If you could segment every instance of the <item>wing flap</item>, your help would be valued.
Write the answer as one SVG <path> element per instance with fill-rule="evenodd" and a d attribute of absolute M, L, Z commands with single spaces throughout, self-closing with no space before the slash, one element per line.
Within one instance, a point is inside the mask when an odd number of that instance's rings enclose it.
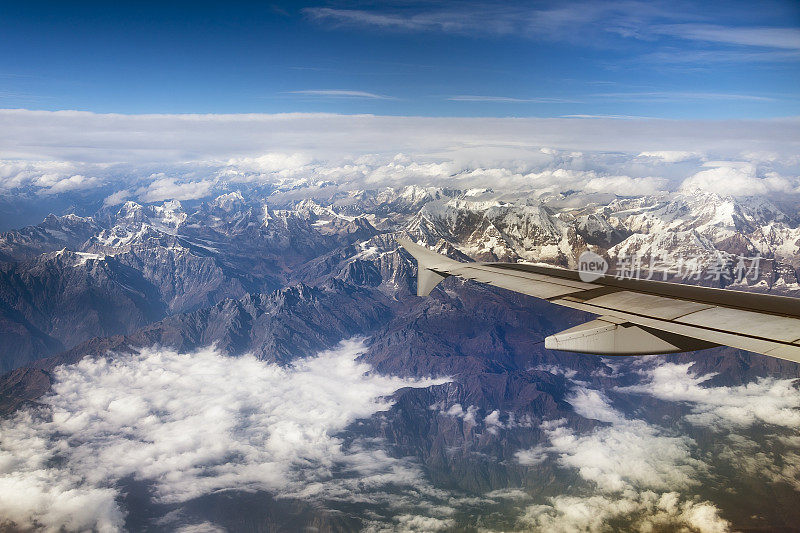
<path fill-rule="evenodd" d="M 582 283 L 576 287 L 574 282 L 569 284 L 557 283 L 540 276 L 510 276 L 502 272 L 495 272 L 487 268 L 467 266 L 449 269 L 447 273 L 488 284 L 539 298 L 546 299 L 577 293 L 588 289 L 586 287 L 596 288 L 596 285 Z"/>
<path fill-rule="evenodd" d="M 604 308 L 623 309 L 630 312 L 667 320 L 671 320 L 706 309 L 713 308 L 712 305 L 695 302 L 680 300 L 649 294 L 637 293 L 629 291 L 619 291 L 592 298 L 582 300 Z"/>
<path fill-rule="evenodd" d="M 794 343 L 800 338 L 800 319 L 795 318 L 778 316 L 744 310 L 721 307 L 712 307 L 677 318 L 678 322 L 727 331 L 741 333 L 756 337 Z"/>

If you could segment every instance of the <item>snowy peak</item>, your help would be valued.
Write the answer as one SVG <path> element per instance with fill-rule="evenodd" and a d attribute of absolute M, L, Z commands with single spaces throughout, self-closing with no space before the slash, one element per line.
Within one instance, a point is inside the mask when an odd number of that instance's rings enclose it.
<path fill-rule="evenodd" d="M 761 226 L 775 222 L 785 222 L 789 219 L 778 207 L 765 199 L 755 198 L 740 199 L 731 197 L 722 197 L 713 193 L 698 191 L 676 195 L 671 201 L 660 203 L 644 202 L 639 209 L 631 205 L 619 206 L 625 208 L 613 214 L 623 219 L 631 231 L 643 233 L 695 230 L 714 241 L 725 239 L 736 233 L 749 234 Z"/>
<path fill-rule="evenodd" d="M 60 216 L 50 214 L 40 224 L 23 228 L 19 230 L 0 233 L 0 260 L 23 260 L 35 257 L 43 253 L 60 250 L 64 248 L 79 249 L 83 243 L 100 229 L 93 219 L 88 217 L 81 217 L 71 214 Z"/>
<path fill-rule="evenodd" d="M 241 210 L 244 206 L 245 202 L 243 195 L 240 191 L 234 191 L 236 192 L 227 193 L 216 197 L 209 205 L 213 208 L 215 208 L 227 213 L 237 210 Z"/>

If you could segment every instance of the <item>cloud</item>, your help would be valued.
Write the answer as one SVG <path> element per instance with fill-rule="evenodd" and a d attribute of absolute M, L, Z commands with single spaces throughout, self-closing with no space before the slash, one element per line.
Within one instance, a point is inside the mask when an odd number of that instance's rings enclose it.
<path fill-rule="evenodd" d="M 784 447 L 795 448 L 800 448 L 800 443 L 794 442 L 787 442 L 787 438 L 778 437 L 777 439 L 772 438 L 760 443 L 738 434 L 728 434 L 725 439 L 720 440 L 717 453 L 719 458 L 726 461 L 738 471 L 745 473 L 748 478 L 754 478 L 765 477 L 773 483 L 786 483 L 800 493 L 800 453 L 795 450 L 785 450 Z M 774 444 L 775 439 L 783 445 L 776 448 Z"/>
<path fill-rule="evenodd" d="M 767 424 L 792 429 L 800 428 L 800 394 L 791 379 L 762 378 L 748 384 L 730 387 L 702 386 L 715 375 L 711 374 L 697 376 L 690 372 L 691 363 L 681 364 L 665 363 L 644 371 L 646 381 L 641 384 L 615 389 L 621 392 L 633 394 L 647 394 L 662 400 L 674 402 L 685 402 L 691 405 L 691 413 L 684 418 L 695 425 L 729 429 L 747 427 L 757 424 Z"/>
<path fill-rule="evenodd" d="M 77 174 L 67 177 L 61 177 L 57 175 L 48 174 L 44 174 L 34 181 L 35 185 L 39 186 L 44 188 L 47 194 L 55 194 L 69 191 L 85 189 L 96 187 L 103 183 L 102 179 L 95 177 L 88 177 L 83 175 Z"/>
<path fill-rule="evenodd" d="M 104 207 L 112 206 L 121 204 L 130 199 L 133 194 L 131 190 L 127 189 L 116 191 L 116 192 L 106 197 L 103 202 Z"/>
<path fill-rule="evenodd" d="M 538 530 L 557 533 L 590 532 L 601 532 L 609 530 L 608 523 L 625 524 L 625 530 L 638 531 L 697 531 L 705 533 L 711 533 L 728 531 L 730 524 L 719 516 L 717 508 L 708 502 L 682 501 L 679 494 L 674 492 L 658 494 L 648 490 L 640 494 L 626 494 L 620 497 L 611 497 L 600 495 L 584 497 L 562 495 L 551 498 L 551 505 L 535 505 L 528 508 L 519 521 L 524 525 Z"/>
<path fill-rule="evenodd" d="M 657 102 L 661 101 L 712 100 L 749 101 L 766 102 L 775 101 L 775 98 L 758 95 L 728 93 L 684 92 L 650 91 L 652 92 L 627 92 L 605 93 L 594 94 L 593 96 L 598 98 L 620 100 L 624 101 Z"/>
<path fill-rule="evenodd" d="M 101 115 L 79 112 L 0 111 L 0 125 L 7 134 L 0 138 L 0 157 L 25 150 L 27 159 L 0 159 L 0 190 L 52 194 L 74 190 L 90 192 L 96 187 L 107 203 L 133 197 L 147 202 L 173 198 L 188 200 L 205 197 L 230 183 L 253 183 L 292 187 L 325 184 L 350 185 L 356 188 L 413 184 L 555 192 L 570 190 L 635 195 L 677 190 L 681 185 L 753 194 L 794 191 L 798 180 L 784 177 L 800 175 L 800 165 L 792 139 L 800 136 L 800 120 L 708 122 L 608 119 L 527 119 L 384 117 L 329 115 Z M 746 161 L 750 170 L 732 166 L 732 161 Z M 717 169 L 703 165 L 710 160 L 719 160 Z"/>
<path fill-rule="evenodd" d="M 549 456 L 549 449 L 543 445 L 525 450 L 521 450 L 515 453 L 515 457 L 518 463 L 525 466 L 533 466 L 544 462 Z"/>
<path fill-rule="evenodd" d="M 473 425 L 477 423 L 476 420 L 477 406 L 469 406 L 465 411 L 459 402 L 451 406 L 448 410 L 443 412 L 448 416 L 464 419 L 463 420 Z"/>
<path fill-rule="evenodd" d="M 365 349 L 360 341 L 346 341 L 336 348 L 285 368 L 261 362 L 252 357 L 228 358 L 209 348 L 188 355 L 162 349 L 143 350 L 136 354 L 86 360 L 56 369 L 52 394 L 44 398 L 41 410 L 24 410 L 0 424 L 0 515 L 24 528 L 39 524 L 49 529 L 114 531 L 121 526 L 125 511 L 116 503 L 121 497 L 118 481 L 129 476 L 151 484 L 153 500 L 166 503 L 182 502 L 223 489 L 260 490 L 302 499 L 379 499 L 381 486 L 413 486 L 416 493 L 437 495 L 424 481 L 418 467 L 406 460 L 392 458 L 372 441 L 346 442 L 335 435 L 360 418 L 365 418 L 392 406 L 386 396 L 403 387 L 424 387 L 444 380 L 411 380 L 373 374 L 369 366 L 355 360 Z M 346 473 L 334 480 L 333 469 Z"/>
<path fill-rule="evenodd" d="M 698 50 L 669 49 L 641 55 L 636 60 L 638 64 L 679 65 L 686 64 L 693 68 L 706 68 L 712 63 L 761 63 L 784 62 L 794 62 L 800 59 L 800 52 L 793 50 L 772 49 L 768 50 L 758 49 L 738 50 Z"/>
<path fill-rule="evenodd" d="M 452 519 L 439 519 L 431 517 L 404 514 L 396 517 L 399 528 L 403 531 L 408 531 L 433 532 L 453 528 L 456 522 Z"/>
<path fill-rule="evenodd" d="M 353 90 L 329 90 L 304 90 L 290 91 L 289 94 L 294 94 L 298 95 L 324 97 L 335 98 L 354 98 L 377 99 L 385 100 L 388 99 L 393 99 L 393 97 L 363 91 Z"/>
<path fill-rule="evenodd" d="M 559 118 L 567 118 L 590 119 L 606 119 L 627 120 L 631 120 L 652 119 L 652 117 L 639 116 L 635 115 L 614 115 L 588 114 L 566 114 L 568 115 L 563 115 Z"/>
<path fill-rule="evenodd" d="M 217 526 L 209 522 L 204 522 L 200 523 L 194 524 L 189 524 L 181 526 L 174 530 L 177 533 L 225 533 L 225 529 Z"/>
<path fill-rule="evenodd" d="M 792 27 L 762 27 L 749 25 L 750 20 L 742 20 L 741 24 L 727 26 L 697 23 L 708 16 L 702 10 L 686 6 L 676 11 L 660 3 L 629 0 L 617 2 L 585 2 L 535 5 L 511 3 L 461 2 L 457 8 L 438 3 L 409 5 L 398 8 L 380 6 L 370 9 L 344 9 L 329 7 L 312 7 L 302 10 L 306 16 L 319 23 L 337 26 L 368 28 L 384 31 L 442 33 L 476 37 L 517 37 L 541 41 L 562 42 L 591 47 L 601 47 L 627 45 L 633 54 L 640 48 L 629 47 L 633 40 L 646 43 L 657 51 L 639 55 L 636 61 L 649 67 L 660 64 L 726 62 L 769 62 L 796 61 L 800 56 L 800 30 Z M 675 38 L 684 41 L 680 47 L 674 45 Z M 713 97 L 690 95 L 692 99 Z M 724 99 L 737 95 L 719 95 Z M 512 102 L 517 99 L 496 100 Z"/>
<path fill-rule="evenodd" d="M 633 386 L 617 387 L 616 392 L 649 395 L 664 401 L 684 403 L 691 409 L 681 418 L 690 424 L 716 431 L 720 435 L 712 440 L 712 457 L 715 462 L 721 461 L 750 479 L 763 478 L 772 483 L 783 483 L 800 491 L 800 440 L 795 436 L 800 423 L 800 394 L 793 379 L 761 378 L 753 382 L 735 386 L 709 386 L 705 384 L 714 374 L 700 375 L 690 373 L 691 364 L 662 363 L 651 367 L 647 363 L 639 370 L 644 382 Z"/>
<path fill-rule="evenodd" d="M 342 25 L 370 26 L 385 29 L 408 31 L 439 31 L 461 33 L 470 32 L 508 34 L 517 32 L 520 28 L 509 15 L 518 11 L 506 9 L 489 9 L 484 12 L 483 26 L 481 25 L 476 10 L 462 7 L 458 10 L 422 11 L 411 13 L 328 8 L 320 7 L 307 8 L 302 11 L 313 20 L 330 22 Z"/>
<path fill-rule="evenodd" d="M 701 461 L 692 457 L 693 441 L 687 437 L 676 437 L 665 435 L 660 428 L 639 420 L 629 420 L 611 406 L 609 400 L 601 392 L 578 387 L 568 399 L 577 413 L 586 418 L 603 421 L 612 424 L 598 429 L 586 435 L 577 435 L 565 426 L 555 427 L 547 432 L 551 443 L 550 453 L 556 454 L 558 465 L 577 469 L 582 478 L 594 482 L 603 492 L 611 492 L 636 489 L 670 490 L 685 489 L 697 484 L 694 475 L 706 467 Z"/>
<path fill-rule="evenodd" d="M 36 161 L 14 160 L 0 160 L 0 189 L 10 189 L 30 185 L 44 189 L 49 189 L 64 181 L 66 186 L 72 177 L 76 177 L 75 181 L 79 182 L 84 177 L 80 175 L 80 170 L 86 167 L 78 163 L 67 161 Z"/>
<path fill-rule="evenodd" d="M 441 5 L 420 7 L 408 6 L 404 9 L 344 9 L 324 7 L 314 7 L 303 9 L 304 14 L 313 20 L 338 26 L 354 26 L 406 32 L 430 32 L 459 34 L 469 36 L 518 36 L 531 39 L 575 42 L 595 46 L 612 37 L 635 37 L 641 33 L 640 28 L 654 18 L 672 18 L 673 14 L 647 2 L 628 1 L 624 2 L 594 2 L 538 7 L 525 4 L 472 2 L 459 3 L 458 8 L 445 7 Z"/>
<path fill-rule="evenodd" d="M 668 180 L 664 178 L 647 177 L 637 178 L 632 178 L 628 176 L 606 176 L 589 179 L 581 189 L 588 192 L 610 192 L 621 196 L 642 195 L 654 194 L 668 189 L 669 185 Z"/>
<path fill-rule="evenodd" d="M 447 98 L 447 100 L 465 102 L 481 102 L 504 103 L 574 103 L 578 101 L 573 100 L 558 98 L 549 98 L 545 97 L 529 98 L 520 98 L 497 96 L 460 95 L 455 95 Z"/>
<path fill-rule="evenodd" d="M 550 531 L 605 531 L 610 523 L 626 524 L 628 528 L 638 530 L 692 528 L 702 531 L 726 531 L 729 524 L 720 517 L 714 504 L 681 494 L 699 486 L 698 475 L 707 470 L 707 464 L 693 456 L 694 441 L 684 436 L 671 436 L 660 428 L 636 419 L 629 419 L 611 405 L 611 401 L 600 391 L 577 386 L 567 399 L 579 416 L 608 424 L 581 435 L 565 425 L 566 420 L 544 422 L 541 426 L 551 444 L 517 452 L 517 461 L 524 465 L 536 465 L 552 457 L 563 468 L 575 469 L 581 478 L 591 484 L 590 495 L 566 494 L 550 498 L 548 503 L 529 506 L 519 520 L 524 526 Z"/>
<path fill-rule="evenodd" d="M 478 434 L 480 434 L 482 429 L 493 435 L 498 435 L 501 430 L 506 430 L 520 428 L 528 428 L 535 427 L 530 415 L 517 416 L 514 412 L 509 411 L 504 414 L 499 410 L 493 410 L 484 417 L 481 417 L 479 413 L 480 409 L 477 406 L 471 405 L 464 409 L 461 404 L 456 403 L 447 408 L 445 402 L 441 402 L 428 406 L 430 410 L 439 412 L 441 416 L 451 417 L 463 420 L 464 426 L 475 427 Z M 520 461 L 525 464 L 521 458 Z"/>
<path fill-rule="evenodd" d="M 153 181 L 145 188 L 139 191 L 139 198 L 145 202 L 157 202 L 165 200 L 190 200 L 203 198 L 209 195 L 214 182 L 210 180 L 206 180 L 183 182 L 179 183 L 175 178 L 162 177 Z"/>
<path fill-rule="evenodd" d="M 65 161 L 72 165 L 87 163 L 127 163 L 138 166 L 220 161 L 243 157 L 259 157 L 265 153 L 304 154 L 320 160 L 335 160 L 345 154 L 353 158 L 368 154 L 384 155 L 402 153 L 414 155 L 453 154 L 474 146 L 478 153 L 497 146 L 513 150 L 553 147 L 562 150 L 586 150 L 596 152 L 692 151 L 713 153 L 726 158 L 747 151 L 771 151 L 787 157 L 797 154 L 793 141 L 800 133 L 800 119 L 786 119 L 725 121 L 657 120 L 499 118 L 440 118 L 318 114 L 164 115 L 123 115 L 68 111 L 0 110 L 0 125 L 6 134 L 0 140 L 0 159 L 22 161 Z M 89 174 L 75 168 L 71 174 Z"/>
<path fill-rule="evenodd" d="M 638 157 L 656 159 L 668 163 L 677 163 L 701 158 L 702 154 L 690 151 L 649 151 L 640 153 Z"/>
<path fill-rule="evenodd" d="M 789 50 L 800 51 L 800 29 L 791 27 L 732 27 L 704 24 L 675 24 L 654 26 L 652 30 L 657 33 L 668 35 L 685 39 L 715 43 L 744 46 L 785 49 Z"/>
<path fill-rule="evenodd" d="M 747 196 L 768 195 L 776 193 L 787 193 L 796 192 L 798 185 L 796 180 L 791 180 L 773 172 L 768 173 L 760 178 L 757 174 L 756 167 L 752 165 L 742 166 L 722 164 L 716 167 L 700 171 L 684 180 L 680 187 L 680 191 L 692 191 L 697 189 L 718 194 L 724 196 Z"/>
<path fill-rule="evenodd" d="M 217 174 L 220 179 L 236 182 L 265 182 L 281 184 L 286 180 L 296 180 L 304 177 L 313 179 L 326 166 L 322 161 L 315 164 L 312 158 L 306 154 L 298 153 L 290 154 L 273 152 L 253 157 L 230 158 L 219 170 Z"/>

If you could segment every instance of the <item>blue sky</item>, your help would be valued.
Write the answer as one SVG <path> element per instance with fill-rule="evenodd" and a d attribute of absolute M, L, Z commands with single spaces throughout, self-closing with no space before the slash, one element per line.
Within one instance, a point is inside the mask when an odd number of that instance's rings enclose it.
<path fill-rule="evenodd" d="M 242 113 L 319 112 L 438 116 L 495 116 L 554 117 L 580 115 L 675 118 L 762 118 L 800 115 L 800 2 L 633 2 L 613 2 L 245 2 L 171 2 L 1 2 L 0 13 L 0 107 L 53 110 L 69 109 L 123 113 Z"/>

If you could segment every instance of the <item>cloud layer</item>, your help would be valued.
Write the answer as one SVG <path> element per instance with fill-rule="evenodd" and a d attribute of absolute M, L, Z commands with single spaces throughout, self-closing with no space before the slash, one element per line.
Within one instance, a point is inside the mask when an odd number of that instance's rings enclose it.
<path fill-rule="evenodd" d="M 649 151 L 699 151 L 728 156 L 761 151 L 789 157 L 796 154 L 800 119 L 705 121 L 679 120 L 655 120 L 499 118 L 441 118 L 319 114 L 161 115 L 126 115 L 68 111 L 0 110 L 0 125 L 6 133 L 0 142 L 0 159 L 53 160 L 136 164 L 218 160 L 276 152 L 288 153 L 309 152 L 316 158 L 329 159 L 346 154 L 352 155 L 408 153 L 417 155 L 443 153 L 479 155 L 491 148 L 502 148 L 510 158 L 531 148 L 552 147 L 563 150 L 609 151 L 638 153 Z"/>
<path fill-rule="evenodd" d="M 369 367 L 354 360 L 364 349 L 359 341 L 347 341 L 338 348 L 284 368 L 261 362 L 252 357 L 226 358 L 211 348 L 187 355 L 159 349 L 144 350 L 137 354 L 87 360 L 57 369 L 53 391 L 40 411 L 25 410 L 0 425 L 0 515 L 24 528 L 39 523 L 50 529 L 115 531 L 122 526 L 125 510 L 119 506 L 120 494 L 117 481 L 130 476 L 150 484 L 154 500 L 164 503 L 182 502 L 223 489 L 258 490 L 311 499 L 347 499 L 365 495 L 374 499 L 384 485 L 414 486 L 416 491 L 428 489 L 417 466 L 407 461 L 393 458 L 370 442 L 346 443 L 335 435 L 357 419 L 367 417 L 392 405 L 385 397 L 403 386 L 429 386 L 434 380 L 409 380 L 372 374 Z M 344 472 L 334 481 L 332 471 Z"/>
<path fill-rule="evenodd" d="M 800 182 L 800 165 L 796 139 L 800 137 L 800 121 L 795 119 L 752 121 L 683 121 L 574 118 L 554 119 L 438 118 L 327 115 L 317 114 L 255 115 L 104 115 L 73 111 L 52 112 L 1 110 L 0 126 L 6 134 L 0 141 L 0 188 L 8 193 L 34 190 L 40 194 L 85 193 L 100 188 L 115 201 L 131 199 L 147 202 L 168 199 L 197 199 L 243 183 L 297 186 L 326 183 L 368 187 L 414 184 L 550 191 L 580 190 L 631 195 L 698 188 L 729 194 L 797 193 Z"/>

